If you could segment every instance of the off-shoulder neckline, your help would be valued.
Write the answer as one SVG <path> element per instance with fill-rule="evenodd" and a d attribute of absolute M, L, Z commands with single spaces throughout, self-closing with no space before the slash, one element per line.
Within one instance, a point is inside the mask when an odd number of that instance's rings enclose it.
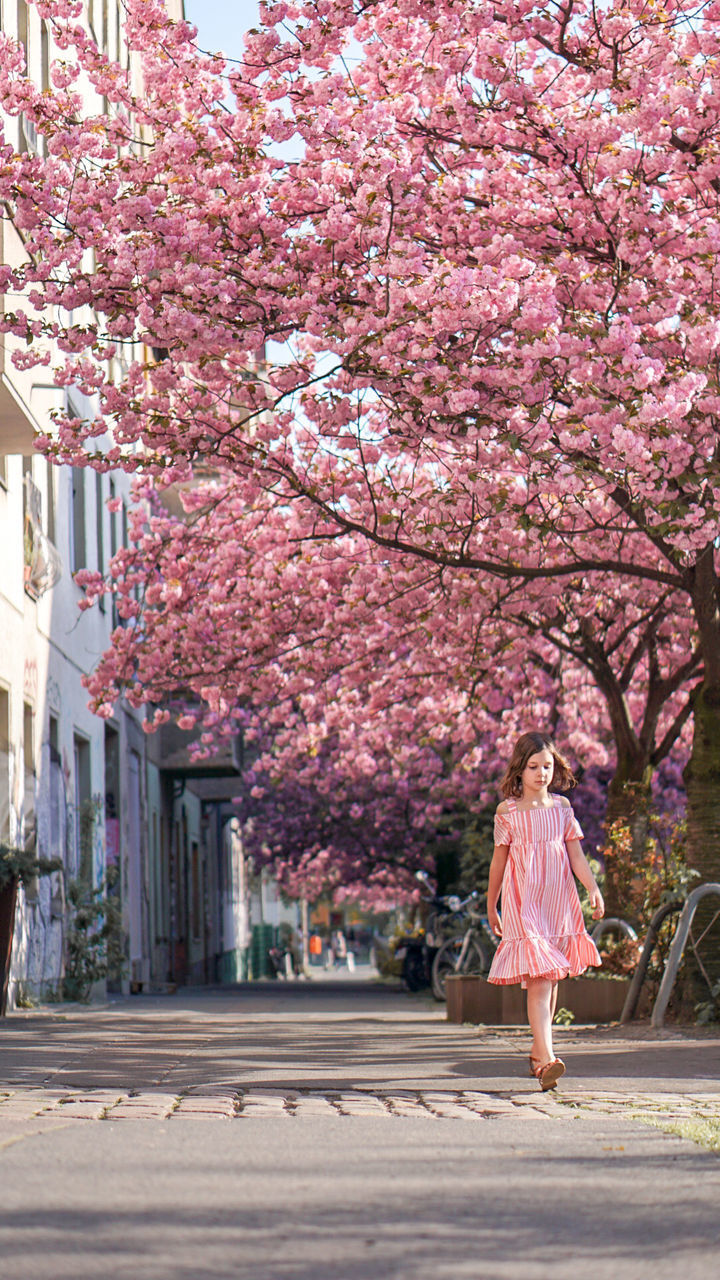
<path fill-rule="evenodd" d="M 517 801 L 513 798 L 508 798 L 508 806 L 507 813 L 517 812 L 521 813 L 545 811 L 551 811 L 558 808 L 564 808 L 561 797 L 553 794 L 551 798 L 552 800 L 551 804 L 547 805 L 530 806 L 526 808 L 519 808 Z"/>

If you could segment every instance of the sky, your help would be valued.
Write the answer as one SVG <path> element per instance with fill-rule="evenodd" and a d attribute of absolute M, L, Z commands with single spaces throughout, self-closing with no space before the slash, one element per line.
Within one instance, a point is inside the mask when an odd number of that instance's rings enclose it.
<path fill-rule="evenodd" d="M 241 51 L 243 33 L 257 21 L 258 6 L 256 0 L 185 0 L 185 17 L 198 28 L 198 42 L 200 47 L 210 52 L 222 52 L 231 58 L 238 57 Z"/>

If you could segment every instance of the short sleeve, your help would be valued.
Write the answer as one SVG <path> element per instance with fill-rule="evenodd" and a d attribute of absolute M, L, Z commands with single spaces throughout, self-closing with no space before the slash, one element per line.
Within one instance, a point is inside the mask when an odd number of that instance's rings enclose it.
<path fill-rule="evenodd" d="M 575 839 L 580 840 L 584 838 L 584 834 L 571 806 L 564 807 L 564 836 L 565 840 Z"/>
<path fill-rule="evenodd" d="M 496 812 L 494 826 L 494 843 L 497 845 L 510 845 L 512 841 L 512 829 L 509 821 L 507 815 Z"/>

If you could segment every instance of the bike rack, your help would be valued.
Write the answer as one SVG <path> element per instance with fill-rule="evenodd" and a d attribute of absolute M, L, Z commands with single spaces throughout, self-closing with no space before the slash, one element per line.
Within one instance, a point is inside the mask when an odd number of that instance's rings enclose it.
<path fill-rule="evenodd" d="M 651 1025 L 656 1029 L 662 1028 L 665 1014 L 683 955 L 697 907 L 702 899 L 712 893 L 720 898 L 720 883 L 710 883 L 696 887 L 689 895 L 682 910 L 668 956 L 662 981 L 652 1012 Z M 705 978 L 710 982 L 697 954 L 697 946 L 720 914 L 720 907 L 713 918 L 697 940 L 692 940 L 692 946 Z"/>
<path fill-rule="evenodd" d="M 674 899 L 658 908 L 651 920 L 640 957 L 631 981 L 620 1018 L 620 1024 L 628 1023 L 634 1018 L 651 956 L 658 939 L 661 925 L 670 914 L 681 911 L 684 899 Z"/>
<path fill-rule="evenodd" d="M 615 917 L 611 917 L 599 921 L 595 926 L 591 935 L 592 940 L 596 943 L 600 940 L 603 934 L 612 930 L 617 930 L 633 941 L 637 941 L 637 934 L 633 927 L 626 921 L 620 918 Z"/>

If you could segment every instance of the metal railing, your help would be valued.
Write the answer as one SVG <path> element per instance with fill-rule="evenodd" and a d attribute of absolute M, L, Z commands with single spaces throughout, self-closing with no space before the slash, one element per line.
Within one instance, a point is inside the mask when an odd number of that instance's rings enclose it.
<path fill-rule="evenodd" d="M 615 930 L 623 934 L 633 941 L 637 941 L 637 934 L 633 927 L 626 921 L 617 917 L 609 917 L 598 922 L 592 931 L 591 937 L 596 944 L 604 934 Z"/>
<path fill-rule="evenodd" d="M 682 909 L 683 899 L 674 899 L 658 908 L 650 922 L 641 954 L 631 981 L 620 1018 L 620 1024 L 629 1023 L 635 1015 L 643 983 L 645 979 L 652 952 L 658 940 L 660 929 L 666 918 L 673 913 L 679 913 Z"/>
<path fill-rule="evenodd" d="M 720 883 L 710 883 L 696 887 L 688 896 L 680 916 L 668 956 L 662 981 L 652 1012 L 651 1024 L 656 1030 L 663 1026 L 664 1018 L 697 908 L 702 899 L 712 894 L 720 897 Z M 709 981 L 697 953 L 697 949 L 699 944 L 720 915 L 720 907 L 698 939 L 692 940 L 692 946 L 699 964 L 710 986 Z"/>

